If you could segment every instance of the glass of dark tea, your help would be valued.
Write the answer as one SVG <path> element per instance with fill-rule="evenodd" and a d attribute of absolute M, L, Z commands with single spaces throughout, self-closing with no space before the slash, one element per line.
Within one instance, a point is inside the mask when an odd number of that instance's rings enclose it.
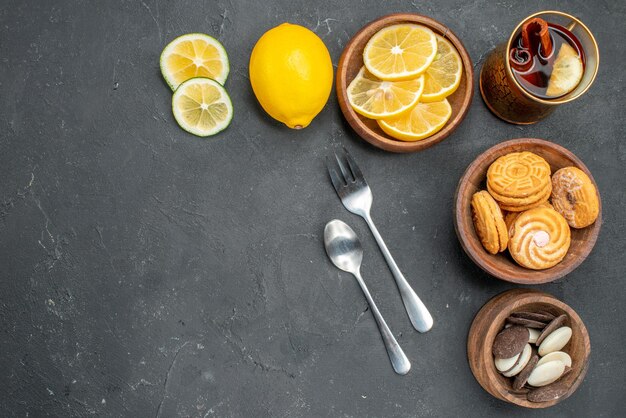
<path fill-rule="evenodd" d="M 485 103 L 495 115 L 508 122 L 519 124 L 530 124 L 535 123 L 552 113 L 558 105 L 574 100 L 587 91 L 594 81 L 598 69 L 599 57 L 597 44 L 591 32 L 580 20 L 566 13 L 555 11 L 545 11 L 531 15 L 519 23 L 506 42 L 496 47 L 486 59 L 480 74 L 480 90 Z"/>

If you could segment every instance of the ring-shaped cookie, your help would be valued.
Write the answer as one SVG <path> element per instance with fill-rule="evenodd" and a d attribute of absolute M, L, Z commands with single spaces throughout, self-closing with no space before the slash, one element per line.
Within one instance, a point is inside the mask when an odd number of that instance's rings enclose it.
<path fill-rule="evenodd" d="M 538 270 L 550 268 L 558 263 L 565 257 L 571 242 L 571 233 L 568 223 L 558 212 L 553 209 L 541 206 L 521 213 L 515 220 L 509 231 L 509 238 L 508 247 L 511 255 L 516 262 L 526 268 Z"/>
<path fill-rule="evenodd" d="M 515 220 L 522 212 L 513 212 L 509 211 L 505 213 L 504 214 L 504 220 L 507 227 L 507 230 L 509 230 Z M 554 209 L 550 202 L 546 201 L 537 206 L 538 207 L 547 207 L 553 209 Z"/>

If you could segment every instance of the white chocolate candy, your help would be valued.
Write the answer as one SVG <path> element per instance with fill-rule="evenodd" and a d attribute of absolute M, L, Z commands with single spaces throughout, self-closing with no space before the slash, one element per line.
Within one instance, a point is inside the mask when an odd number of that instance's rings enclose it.
<path fill-rule="evenodd" d="M 515 364 L 521 353 L 519 354 L 514 356 L 510 358 L 495 358 L 494 362 L 497 370 L 501 372 L 504 372 L 512 368 Z"/>
<path fill-rule="evenodd" d="M 520 360 L 517 365 L 507 372 L 501 373 L 506 377 L 511 377 L 517 375 L 526 365 L 530 359 L 532 354 L 532 349 L 530 344 L 526 344 L 523 350 L 519 355 L 520 356 Z"/>
<path fill-rule="evenodd" d="M 539 387 L 547 385 L 554 382 L 560 378 L 565 369 L 565 364 L 559 360 L 555 360 L 536 366 L 533 370 L 528 378 L 527 383 L 532 386 Z"/>
<path fill-rule="evenodd" d="M 565 366 L 570 367 L 572 366 L 572 361 L 571 357 L 567 353 L 560 351 L 555 351 L 547 354 L 538 361 L 537 366 L 552 361 L 559 361 L 563 362 Z"/>
<path fill-rule="evenodd" d="M 532 344 L 536 343 L 537 340 L 540 335 L 541 332 L 539 330 L 532 328 L 528 328 L 529 334 L 529 343 L 533 343 Z"/>
<path fill-rule="evenodd" d="M 561 350 L 569 341 L 571 337 L 572 333 L 572 328 L 565 326 L 555 330 L 551 333 L 543 340 L 538 349 L 538 353 L 540 356 L 544 356 L 552 352 Z"/>

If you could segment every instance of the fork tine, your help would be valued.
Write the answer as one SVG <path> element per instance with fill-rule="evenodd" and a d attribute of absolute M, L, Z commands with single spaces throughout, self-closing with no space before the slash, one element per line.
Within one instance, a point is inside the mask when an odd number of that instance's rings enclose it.
<path fill-rule="evenodd" d="M 356 181 L 365 181 L 363 174 L 358 166 L 355 161 L 345 147 L 344 148 L 345 157 L 355 180 Z"/>
<path fill-rule="evenodd" d="M 328 172 L 332 183 L 335 190 L 339 193 L 339 190 L 345 185 L 344 183 L 337 172 L 332 166 L 333 165 L 331 160 L 328 156 L 326 159 L 327 167 Z"/>
<path fill-rule="evenodd" d="M 340 169 L 344 179 L 344 183 L 349 184 L 347 183 L 351 183 L 353 178 L 351 174 L 346 167 L 345 164 L 335 152 L 335 157 Z"/>

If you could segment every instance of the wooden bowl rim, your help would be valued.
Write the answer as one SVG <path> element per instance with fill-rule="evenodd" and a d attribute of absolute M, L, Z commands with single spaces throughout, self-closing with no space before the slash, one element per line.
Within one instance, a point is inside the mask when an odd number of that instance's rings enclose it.
<path fill-rule="evenodd" d="M 344 48 L 337 67 L 336 90 L 340 107 L 344 116 L 356 133 L 372 145 L 387 151 L 402 153 L 415 152 L 428 148 L 440 142 L 451 134 L 461 123 L 469 110 L 474 92 L 474 78 L 473 65 L 469 54 L 460 40 L 448 27 L 429 17 L 414 13 L 397 13 L 383 16 L 372 21 L 361 28 L 351 39 Z M 380 134 L 372 130 L 361 121 L 360 117 L 349 104 L 347 93 L 347 66 L 348 52 L 353 50 L 353 46 L 367 41 L 365 33 L 373 27 L 380 29 L 400 22 L 418 23 L 433 29 L 451 42 L 460 54 L 463 63 L 465 75 L 465 91 L 459 111 L 455 114 L 439 132 L 427 138 L 413 142 L 408 142 L 394 139 L 385 135 Z"/>
<path fill-rule="evenodd" d="M 527 408 L 537 409 L 550 407 L 566 399 L 574 393 L 583 381 L 588 369 L 591 348 L 589 335 L 586 326 L 575 310 L 552 295 L 532 289 L 511 289 L 495 296 L 482 306 L 474 318 L 468 333 L 467 352 L 469 365 L 473 375 L 483 389 L 495 397 L 510 403 Z M 505 320 L 513 311 L 529 304 L 538 304 L 538 303 L 552 306 L 566 313 L 570 321 L 570 325 L 575 326 L 583 341 L 576 342 L 584 347 L 584 356 L 577 368 L 578 373 L 568 391 L 558 399 L 539 403 L 532 402 L 514 396 L 499 383 L 498 374 L 493 363 L 493 356 L 489 342 L 493 343 L 493 338 L 487 338 L 488 334 L 492 333 L 494 338 L 503 326 Z M 488 327 L 481 326 L 481 320 L 498 307 L 499 309 L 493 321 L 485 321 Z M 480 341 L 479 356 L 474 351 L 476 347 L 470 347 L 471 336 L 478 334 L 476 341 Z M 481 380 L 475 367 L 479 367 L 486 372 L 491 386 Z M 472 356 L 476 356 L 479 364 L 474 364 Z"/>
<path fill-rule="evenodd" d="M 557 144 L 546 140 L 535 138 L 517 138 L 505 141 L 489 148 L 477 156 L 464 172 L 460 179 L 455 192 L 454 212 L 454 220 L 455 230 L 462 247 L 471 260 L 483 270 L 496 278 L 513 283 L 533 285 L 547 283 L 562 278 L 578 267 L 587 257 L 595 246 L 602 223 L 602 202 L 598 187 L 592 174 L 583 162 L 569 150 Z M 500 155 L 496 154 L 503 149 L 515 146 L 520 146 L 532 144 L 543 146 L 563 155 L 574 162 L 575 166 L 587 174 L 597 190 L 599 202 L 599 213 L 595 222 L 586 228 L 591 228 L 590 237 L 585 241 L 582 251 L 572 263 L 565 268 L 560 264 L 546 270 L 533 270 L 522 267 L 510 274 L 484 261 L 489 258 L 503 256 L 499 254 L 493 256 L 485 251 L 473 251 L 469 243 L 472 236 L 463 222 L 463 210 L 460 192 L 472 174 L 484 164 L 490 164 Z M 486 162 L 481 162 L 483 156 L 494 154 L 493 160 Z M 483 245 L 479 245 L 481 250 Z"/>

